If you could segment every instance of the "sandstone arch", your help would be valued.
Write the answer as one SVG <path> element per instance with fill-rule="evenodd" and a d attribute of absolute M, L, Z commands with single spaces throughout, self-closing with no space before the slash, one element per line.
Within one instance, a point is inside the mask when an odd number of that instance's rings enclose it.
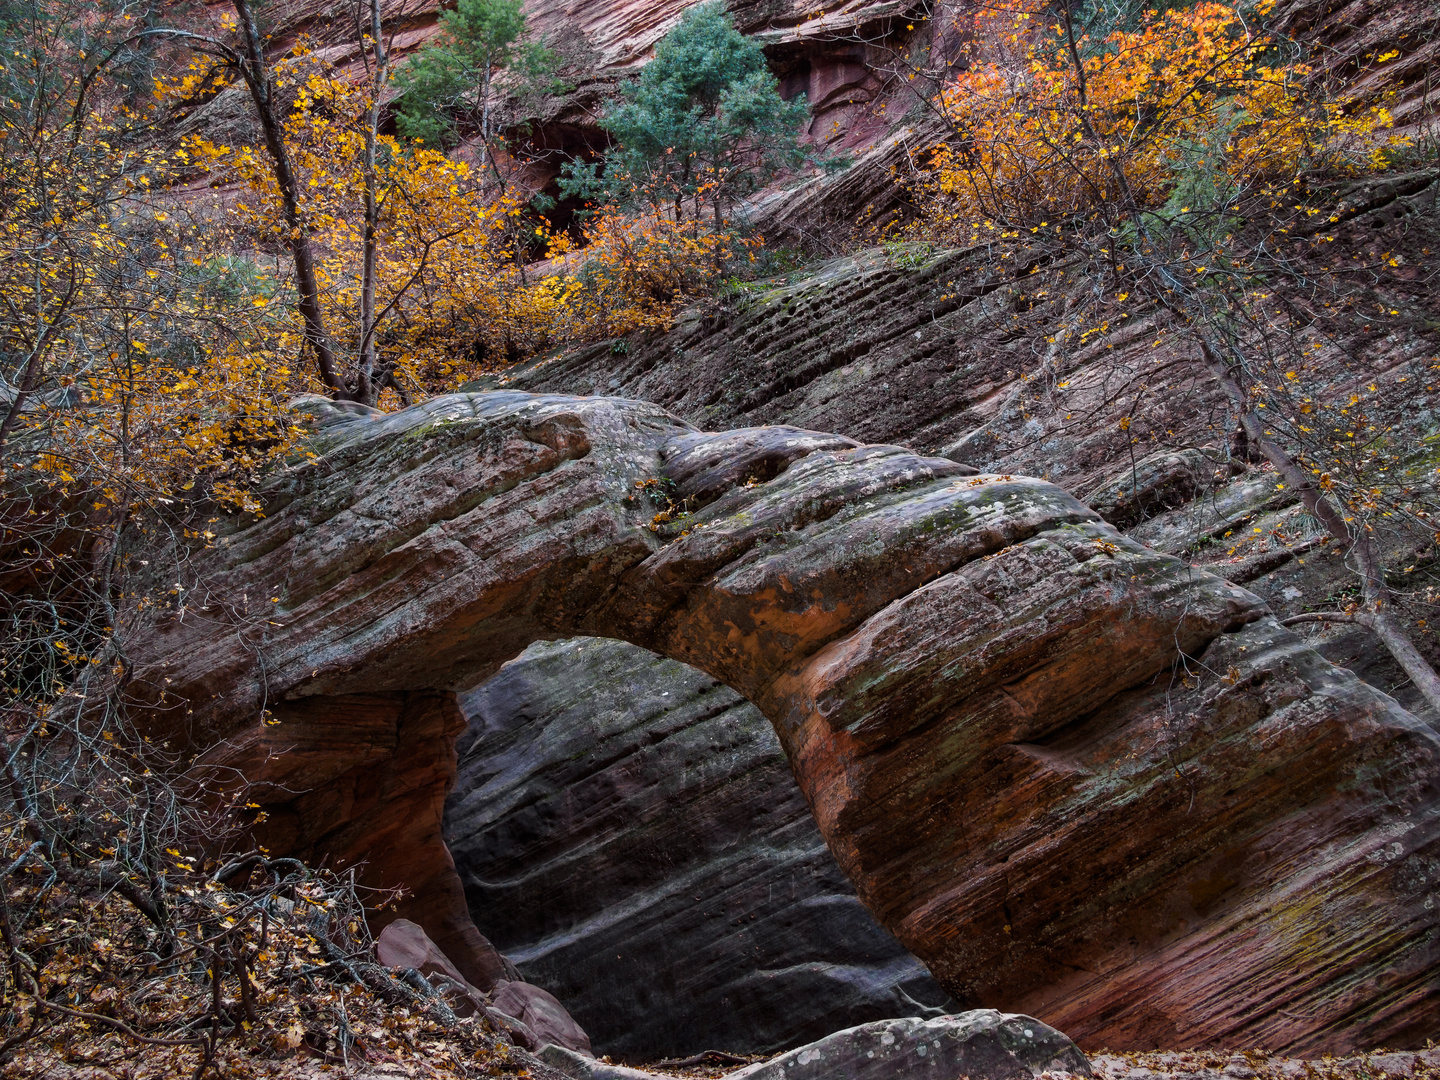
<path fill-rule="evenodd" d="M 408 908 L 479 984 L 494 982 L 501 963 L 470 924 L 438 827 L 459 719 L 452 697 L 535 639 L 579 635 L 619 637 L 702 669 L 748 696 L 774 724 L 823 834 L 866 905 L 962 1002 L 1028 1011 L 1094 1045 L 1193 1045 L 1214 1041 L 1306 1049 L 1422 1040 L 1436 1021 L 1437 741 L 1425 725 L 1282 630 L 1252 594 L 1124 538 L 1063 490 L 1030 478 L 987 475 L 901 449 L 779 427 L 707 435 L 642 402 L 498 393 L 446 397 L 393 415 L 359 414 L 316 402 L 318 458 L 273 483 L 262 520 L 237 526 L 194 560 L 202 589 L 135 647 L 136 682 L 173 706 L 209 763 L 235 765 L 264 785 L 269 845 L 342 861 L 366 856 L 373 881 L 411 886 Z M 663 519 L 672 502 L 694 513 Z"/>

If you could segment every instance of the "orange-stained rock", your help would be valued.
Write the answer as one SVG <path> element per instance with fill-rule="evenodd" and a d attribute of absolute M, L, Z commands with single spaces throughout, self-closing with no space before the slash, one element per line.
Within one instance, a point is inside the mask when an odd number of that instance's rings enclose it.
<path fill-rule="evenodd" d="M 205 756 L 203 762 L 223 776 L 233 769 L 255 785 L 252 797 L 264 805 L 267 819 L 255 829 L 257 841 L 273 851 L 301 856 L 317 864 L 338 859 L 347 864 L 360 864 L 360 884 L 378 890 L 403 889 L 405 895 L 373 912 L 370 929 L 378 934 L 392 919 L 405 918 L 422 925 L 443 953 L 454 957 L 466 979 L 485 990 L 507 975 L 504 962 L 465 914 L 463 894 L 441 834 L 444 799 L 455 779 L 455 738 L 465 723 L 450 693 L 419 691 L 272 702 L 265 722 L 248 724 Z"/>
<path fill-rule="evenodd" d="M 701 668 L 751 698 L 774 724 L 824 836 L 867 907 L 965 1004 L 1028 1012 L 1094 1046 L 1247 1044 L 1304 1050 L 1422 1042 L 1440 1019 L 1434 881 L 1440 870 L 1440 744 L 1424 724 L 1281 629 L 1255 595 L 1124 537 L 1066 492 L 1039 480 L 982 473 L 892 447 L 858 446 L 779 426 L 707 438 L 654 406 L 623 400 L 500 393 L 448 396 L 393 415 L 357 416 L 318 402 L 317 457 L 270 482 L 264 519 L 236 521 L 213 549 L 192 555 L 208 606 L 173 613 L 134 648 L 136 691 L 191 710 L 185 724 L 208 764 L 225 763 L 262 782 L 273 848 L 343 863 L 366 859 L 369 881 L 418 885 L 408 911 L 477 986 L 494 985 L 498 959 L 466 925 L 457 878 L 439 836 L 439 805 L 453 768 L 454 688 L 471 686 L 533 639 L 583 634 L 620 637 Z M 756 469 L 715 472 L 732 452 Z"/>

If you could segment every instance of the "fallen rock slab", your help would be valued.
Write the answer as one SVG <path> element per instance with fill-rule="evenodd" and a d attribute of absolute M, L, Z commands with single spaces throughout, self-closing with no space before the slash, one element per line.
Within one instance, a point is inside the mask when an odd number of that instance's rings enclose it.
<path fill-rule="evenodd" d="M 962 1076 L 977 1080 L 1029 1080 L 1044 1073 L 1092 1076 L 1091 1066 L 1069 1037 L 1031 1017 L 988 1010 L 976 1010 L 932 1019 L 911 1018 L 875 1022 L 851 1028 L 764 1062 L 727 1074 L 730 1080 L 879 1080 L 950 1080 Z"/>
<path fill-rule="evenodd" d="M 591 1042 L 587 1034 L 553 995 L 538 986 L 519 981 L 501 980 L 492 991 L 491 1003 L 494 1009 L 521 1022 L 534 1034 L 538 1045 L 554 1044 L 588 1056 L 593 1054 Z"/>
<path fill-rule="evenodd" d="M 539 987 L 517 980 L 499 980 L 488 996 L 468 982 L 418 924 L 404 918 L 388 923 L 376 941 L 376 957 L 382 965 L 393 968 L 413 969 L 448 996 L 458 1016 L 483 1015 L 497 1027 L 510 1033 L 516 1045 L 533 1050 L 549 1043 L 588 1055 L 592 1053 L 589 1037 L 554 996 Z"/>
<path fill-rule="evenodd" d="M 432 982 L 438 977 L 476 994 L 481 992 L 469 984 L 450 960 L 426 934 L 423 928 L 411 920 L 400 918 L 386 925 L 375 942 L 377 960 L 384 966 L 403 969 L 413 968 Z"/>

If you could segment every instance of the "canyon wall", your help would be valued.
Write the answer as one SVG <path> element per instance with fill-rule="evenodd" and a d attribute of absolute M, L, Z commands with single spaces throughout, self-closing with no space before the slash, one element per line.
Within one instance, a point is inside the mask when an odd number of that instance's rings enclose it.
<path fill-rule="evenodd" d="M 674 415 L 633 406 L 619 426 L 575 405 L 576 422 L 498 420 L 494 405 L 438 405 L 391 423 L 320 407 L 328 482 L 300 469 L 268 493 L 282 524 L 233 525 L 225 553 L 199 557 L 208 603 L 189 603 L 148 647 L 145 685 L 222 697 L 173 720 L 213 766 L 239 765 L 260 784 L 271 848 L 345 862 L 368 858 L 371 883 L 409 887 L 398 912 L 421 922 L 486 987 L 506 968 L 465 910 L 596 1030 L 656 1038 L 679 1001 L 693 1018 L 815 986 L 802 1008 L 729 1016 L 768 1048 L 854 1008 L 914 1013 L 932 1001 L 910 960 L 862 917 L 799 812 L 806 798 L 867 909 L 930 965 L 956 1002 L 1028 1009 L 1091 1042 L 1131 1046 L 1246 1040 L 1310 1049 L 1416 1039 L 1431 1015 L 1424 904 L 1431 866 L 1428 734 L 1350 671 L 1416 710 L 1421 704 L 1368 634 L 1350 626 L 1288 634 L 1267 621 L 1343 597 L 1351 575 L 1261 463 L 1230 453 L 1219 400 L 1184 349 L 1141 311 L 1067 349 L 1047 386 L 1025 377 L 1065 319 L 1064 284 L 1054 268 L 1008 273 L 985 254 L 909 245 L 834 259 L 802 279 L 767 283 L 684 313 L 673 332 L 553 356 L 485 382 L 483 389 L 646 398 Z M 667 636 L 722 556 L 662 555 L 704 541 L 657 522 L 677 416 L 704 429 L 792 423 L 965 463 L 993 477 L 1042 476 L 1124 529 L 1119 586 L 1071 548 L 1023 540 L 923 571 L 890 625 L 848 606 L 869 569 L 826 578 L 816 604 L 845 607 L 813 641 L 790 628 L 754 635 L 754 610 L 727 609 L 701 645 Z M 476 734 L 538 717 L 473 686 L 531 640 L 580 632 L 628 637 L 737 686 L 773 720 L 802 784 L 797 788 L 737 697 L 727 722 L 759 771 L 729 775 L 727 819 L 711 819 L 704 759 L 695 788 L 651 792 L 673 762 L 641 754 L 609 763 L 636 802 L 544 787 L 569 760 L 544 758 L 523 779 L 501 769 L 523 734 L 481 753 Z M 901 204 L 890 170 L 941 136 L 894 68 L 895 54 L 935 39 L 918 6 L 732 3 L 738 25 L 761 38 L 786 95 L 806 93 L 815 111 L 805 138 L 856 160 L 840 173 L 785 176 L 749 209 L 771 241 L 829 254 L 843 248 L 862 209 L 881 219 Z M 1433 268 L 1410 226 L 1436 207 L 1436 177 L 1421 172 L 1344 194 L 1342 247 L 1402 259 L 1373 289 L 1391 319 L 1355 321 L 1328 345 L 1388 393 L 1408 397 L 1421 438 L 1439 427 L 1425 376 L 1436 347 Z M 620 81 L 634 73 L 685 6 L 537 1 L 526 12 L 562 55 L 571 89 L 512 130 L 537 188 L 549 183 L 562 155 L 602 148 L 596 113 Z M 1388 101 L 1402 128 L 1433 115 L 1437 10 L 1428 4 L 1281 0 L 1278 25 L 1314 46 L 1325 74 Z M 1201 593 L 1236 606 L 1198 629 L 1132 581 L 1184 564 L 1247 587 L 1249 598 L 1205 575 Z M 277 11 L 282 48 L 307 33 L 342 70 L 355 59 L 350 15 L 305 2 Z M 689 807 L 660 842 L 638 822 L 579 852 L 563 848 L 600 810 Z M 819 527 L 809 511 L 772 508 L 741 560 Z M 435 4 L 390 9 L 401 53 L 434 36 Z M 190 122 L 245 142 L 245 104 L 220 95 Z M 717 641 L 722 627 L 745 647 L 775 652 L 776 669 L 744 681 Z M 659 629 L 619 618 L 641 579 L 669 606 Z M 1087 610 L 1091 628 L 1048 633 L 1009 609 Z M 768 802 L 780 842 L 736 852 L 723 837 L 727 822 L 747 836 Z M 1117 380 L 1148 394 L 1133 443 L 1118 432 Z M 576 664 L 570 693 L 586 705 L 608 692 L 610 676 Z M 698 962 L 640 980 L 679 935 Z M 858 513 L 870 489 L 864 483 L 825 503 L 821 515 Z M 698 501 L 784 469 L 767 457 L 752 476 L 722 476 Z M 809 873 L 790 911 L 758 887 Z M 1011 729 L 971 682 L 994 669 Z M 485 603 L 447 593 L 445 574 L 478 576 Z M 588 425 L 604 428 L 609 478 L 596 482 Z M 693 692 L 694 671 L 655 678 L 653 694 Z M 471 519 L 504 502 L 509 540 Z M 646 842 L 650 876 L 613 873 Z M 1088 665 L 1119 677 L 1106 691 L 1078 686 Z M 954 581 L 964 600 L 923 593 L 931 574 Z M 941 483 L 951 465 L 941 460 L 902 482 Z M 441 824 L 458 742 L 468 757 Z M 795 698 L 859 703 L 813 716 Z M 1080 716 L 1042 691 L 1047 680 L 1074 697 Z M 478 459 L 447 443 L 466 424 Z M 552 700 L 541 728 L 576 718 Z M 677 871 L 688 827 L 704 838 Z M 526 545 L 561 549 L 554 567 Z M 961 673 L 930 670 L 929 650 Z M 663 896 L 651 925 L 641 901 Z M 682 893 L 703 866 L 706 888 Z M 748 958 L 727 968 L 725 944 Z"/>

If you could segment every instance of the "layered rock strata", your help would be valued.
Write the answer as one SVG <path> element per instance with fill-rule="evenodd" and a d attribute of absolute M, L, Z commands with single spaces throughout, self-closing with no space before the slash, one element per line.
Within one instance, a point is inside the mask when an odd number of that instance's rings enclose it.
<path fill-rule="evenodd" d="M 770 725 L 745 699 L 699 671 L 618 641 L 590 638 L 536 644 L 459 702 L 470 726 L 460 738 L 457 783 L 447 803 L 445 830 L 475 921 L 528 978 L 553 991 L 608 1054 L 629 1059 L 682 1058 L 705 1046 L 756 1054 L 789 1048 L 869 1020 L 943 1013 L 947 997 L 920 963 L 874 923 L 824 845 Z"/>
<path fill-rule="evenodd" d="M 764 282 L 683 313 L 672 330 L 560 353 L 508 371 L 474 388 L 607 393 L 653 400 L 690 422 L 713 429 L 779 423 L 842 432 L 864 441 L 900 444 L 996 472 L 1043 477 L 1065 487 L 1137 538 L 1253 588 L 1280 617 L 1344 607 L 1357 582 L 1336 545 L 1322 545 L 1314 523 L 1259 456 L 1236 442 L 1231 406 L 1199 359 L 1193 339 L 1151 309 L 1089 306 L 1084 287 L 1054 263 L 1012 266 L 984 245 L 958 250 L 899 244 L 824 261 L 802 276 Z M 1359 390 L 1386 425 L 1391 443 L 1418 450 L 1390 480 L 1424 490 L 1434 482 L 1434 463 L 1422 450 L 1440 430 L 1435 358 L 1440 352 L 1440 292 L 1427 285 L 1440 271 L 1432 222 L 1440 220 L 1440 171 L 1430 169 L 1360 182 L 1335 196 L 1335 247 L 1388 267 L 1374 294 L 1384 297 L 1393 322 L 1374 321 L 1337 302 L 1324 318 L 1325 343 L 1307 357 L 1306 391 L 1341 408 Z M 1440 665 L 1440 644 L 1424 627 L 1436 625 L 1433 531 L 1395 519 L 1379 540 L 1407 604 L 1419 645 Z M 1424 707 L 1405 677 L 1363 629 L 1304 630 L 1318 645 L 1412 708 Z"/>
<path fill-rule="evenodd" d="M 822 834 L 865 905 L 961 1002 L 1027 1012 L 1094 1045 L 1245 1044 L 1307 1049 L 1423 1040 L 1440 1016 L 1436 983 L 1437 739 L 1424 724 L 1281 629 L 1255 595 L 1124 537 L 1071 495 L 1044 481 L 972 470 L 905 450 L 776 426 L 709 435 L 640 402 L 501 393 L 448 396 L 392 415 L 359 415 L 320 403 L 315 453 L 266 489 L 264 519 L 235 520 L 212 549 L 192 553 L 190 601 L 133 643 L 134 685 L 208 750 L 201 764 L 251 775 L 303 760 L 260 799 L 291 830 L 278 837 L 337 863 L 366 858 L 373 883 L 431 882 L 414 917 L 482 990 L 495 983 L 498 958 L 475 934 L 462 964 L 464 899 L 440 835 L 440 803 L 452 772 L 454 688 L 472 686 L 533 640 L 581 635 L 618 637 L 697 667 L 749 698 L 774 725 Z"/>

